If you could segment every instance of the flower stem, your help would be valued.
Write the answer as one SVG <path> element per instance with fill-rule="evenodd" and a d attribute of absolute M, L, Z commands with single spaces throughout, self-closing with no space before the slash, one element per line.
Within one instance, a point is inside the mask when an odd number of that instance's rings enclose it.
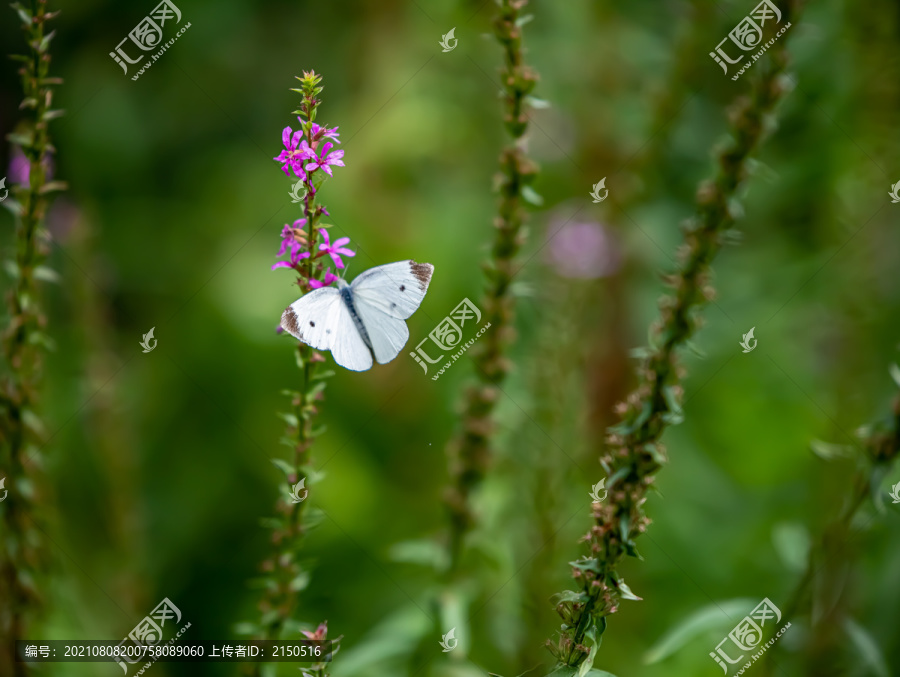
<path fill-rule="evenodd" d="M 734 225 L 733 204 L 738 188 L 747 175 L 746 160 L 756 150 L 764 134 L 767 120 L 785 90 L 782 74 L 788 60 L 781 43 L 769 51 L 772 63 L 756 84 L 750 97 L 739 97 L 731 111 L 732 141 L 718 154 L 715 177 L 699 185 L 696 216 L 682 227 L 686 242 L 679 253 L 680 265 L 668 281 L 673 291 L 660 299 L 660 317 L 650 328 L 650 347 L 644 350 L 637 389 L 615 408 L 622 422 L 608 429 L 606 454 L 600 459 L 608 478 L 608 500 L 591 505 L 594 524 L 584 539 L 590 546 L 590 555 L 574 563 L 573 575 L 581 590 L 562 593 L 556 608 L 564 622 L 557 644 L 547 643 L 560 665 L 579 666 L 589 657 L 590 644 L 597 644 L 606 627 L 608 616 L 615 613 L 627 590 L 617 569 L 625 555 L 638 556 L 634 540 L 651 523 L 641 508 L 656 473 L 668 459 L 660 439 L 668 425 L 680 423 L 683 368 L 677 365 L 676 352 L 700 327 L 699 309 L 713 297 L 710 265 L 723 244 L 726 231 Z"/>
<path fill-rule="evenodd" d="M 313 477 L 311 453 L 318 432 L 313 425 L 319 412 L 318 405 L 323 398 L 328 373 L 319 373 L 318 365 L 326 360 L 322 354 L 299 340 L 295 348 L 295 359 L 301 375 L 300 389 L 284 392 L 290 399 L 290 412 L 281 415 L 288 425 L 282 442 L 291 449 L 290 461 L 277 460 L 276 465 L 285 472 L 287 487 L 283 487 L 276 508 L 277 517 L 266 522 L 272 529 L 273 554 L 262 564 L 264 593 L 260 604 L 261 620 L 252 630 L 257 636 L 269 639 L 281 639 L 296 632 L 297 627 L 291 627 L 299 593 L 304 589 L 310 576 L 298 560 L 305 537 L 313 525 L 307 499 Z M 294 233 L 307 256 L 305 264 L 295 266 L 298 286 L 305 294 L 313 290 L 312 280 L 323 282 L 324 274 L 322 264 L 316 262 L 318 222 L 325 211 L 318 203 L 312 172 L 304 172 L 301 165 L 295 172 L 302 176 L 306 191 L 302 208 L 307 230 L 303 233 Z M 300 78 L 302 88 L 293 90 L 303 95 L 303 101 L 298 112 L 306 142 L 313 150 L 318 142 L 313 136 L 313 123 L 319 102 L 317 96 L 322 90 L 320 77 L 311 71 Z M 304 673 L 316 677 L 326 677 L 328 663 L 322 662 L 307 668 Z M 323 640 L 328 625 L 320 624 L 315 636 Z M 261 663 L 253 667 L 253 675 L 261 675 Z M 336 653 L 338 638 L 334 647 Z"/>
<path fill-rule="evenodd" d="M 504 92 L 505 125 L 513 141 L 501 154 L 500 204 L 490 258 L 485 267 L 488 284 L 483 304 L 487 322 L 492 327 L 474 353 L 475 366 L 480 383 L 468 390 L 464 397 L 462 429 L 449 446 L 451 483 L 445 499 L 450 514 L 450 572 L 458 571 L 465 537 L 475 523 L 469 497 L 483 480 L 490 458 L 490 442 L 494 426 L 492 418 L 500 393 L 500 386 L 511 368 L 505 351 L 514 338 L 514 300 L 509 288 L 515 272 L 515 258 L 523 242 L 522 228 L 525 218 L 522 191 L 537 175 L 537 167 L 523 151 L 523 139 L 528 127 L 526 98 L 537 83 L 538 76 L 523 60 L 522 29 L 518 22 L 527 0 L 498 0 L 499 12 L 494 22 L 494 32 L 504 51 L 504 65 L 500 73 Z"/>
<path fill-rule="evenodd" d="M 41 599 L 38 589 L 38 578 L 47 554 L 42 530 L 36 525 L 35 508 L 37 497 L 33 475 L 40 462 L 38 451 L 44 427 L 35 411 L 42 379 L 42 351 L 52 343 L 44 333 L 46 319 L 41 308 L 36 280 L 54 275 L 43 264 L 47 254 L 47 236 L 43 227 L 50 192 L 64 188 L 61 182 L 49 183 L 47 173 L 51 145 L 48 133 L 48 122 L 62 113 L 51 108 L 54 85 L 62 81 L 48 76 L 50 62 L 49 45 L 54 32 L 46 33 L 46 22 L 56 15 L 47 11 L 46 0 L 31 0 L 30 9 L 18 3 L 11 5 L 22 21 L 29 49 L 28 54 L 12 56 L 23 65 L 19 68 L 24 95 L 20 108 L 30 114 L 7 139 L 20 146 L 28 162 L 28 186 L 9 187 L 13 196 L 6 205 L 16 215 L 15 258 L 6 262 L 15 282 L 7 295 L 9 325 L 2 336 L 3 350 L 7 371 L 0 384 L 0 466 L 5 470 L 6 495 L 0 506 L 0 517 L 4 535 L 0 549 L 0 666 L 0 674 L 16 677 L 26 674 L 26 664 L 15 662 L 14 639 L 25 637 L 28 623 Z"/>
<path fill-rule="evenodd" d="M 794 620 L 800 614 L 810 613 L 813 606 L 813 584 L 816 579 L 833 580 L 839 578 L 853 553 L 848 547 L 852 525 L 859 511 L 873 493 L 880 490 L 881 481 L 887 476 L 900 456 L 900 395 L 896 395 L 892 404 L 892 415 L 889 424 L 880 428 L 873 426 L 863 439 L 862 446 L 864 457 L 858 470 L 852 477 L 849 498 L 838 516 L 826 526 L 808 555 L 806 568 L 783 611 L 783 618 Z M 830 640 L 832 628 L 839 628 L 842 614 L 841 605 L 835 602 L 828 616 L 811 623 L 806 643 L 806 651 L 809 661 L 830 666 L 834 665 L 833 645 L 822 639 L 823 635 Z M 773 655 L 766 658 L 764 674 L 772 674 L 774 664 Z M 810 670 L 808 674 L 820 674 L 824 668 Z M 822 586 L 834 590 L 840 586 Z"/>

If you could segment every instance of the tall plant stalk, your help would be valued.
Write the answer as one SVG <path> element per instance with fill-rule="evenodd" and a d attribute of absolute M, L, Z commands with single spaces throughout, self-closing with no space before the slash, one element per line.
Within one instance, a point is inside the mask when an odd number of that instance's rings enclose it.
<path fill-rule="evenodd" d="M 512 368 L 505 352 L 515 336 L 514 321 L 515 300 L 510 291 L 510 283 L 516 272 L 515 258 L 524 240 L 522 229 L 526 216 L 523 202 L 529 185 L 537 176 L 537 167 L 525 154 L 524 140 L 528 125 L 528 96 L 538 81 L 537 73 L 524 62 L 522 11 L 528 0 L 498 0 L 499 10 L 494 22 L 494 33 L 503 49 L 504 64 L 500 74 L 503 90 L 504 124 L 513 142 L 501 152 L 499 181 L 500 203 L 490 257 L 484 265 L 487 287 L 482 305 L 490 331 L 485 334 L 473 356 L 479 382 L 465 393 L 461 429 L 448 446 L 451 482 L 445 498 L 450 518 L 449 552 L 451 574 L 458 571 L 465 537 L 475 522 L 471 500 L 472 493 L 481 484 L 489 463 L 491 438 L 495 428 L 493 414 L 500 396 L 500 386 Z"/>
<path fill-rule="evenodd" d="M 871 497 L 878 507 L 881 503 L 881 485 L 900 456 L 900 394 L 893 398 L 890 420 L 862 428 L 861 453 L 857 455 L 859 468 L 851 477 L 846 499 L 838 515 L 828 523 L 811 549 L 807 559 L 807 565 L 783 612 L 785 618 L 796 619 L 798 615 L 810 615 L 810 632 L 805 634 L 806 642 L 807 670 L 809 674 L 829 674 L 835 664 L 833 649 L 837 644 L 834 636 L 842 631 L 843 611 L 836 597 L 831 608 L 822 618 L 815 618 L 816 595 L 824 593 L 829 596 L 840 595 L 843 573 L 853 553 L 849 546 L 854 520 Z M 765 674 L 772 674 L 774 666 L 773 656 L 767 656 L 765 663 Z M 900 388 L 900 371 L 895 368 L 891 371 L 896 384 Z M 851 446 L 848 451 L 852 453 L 858 450 Z M 900 494 L 900 483 L 894 489 Z"/>
<path fill-rule="evenodd" d="M 46 32 L 47 22 L 57 14 L 47 11 L 47 0 L 32 0 L 29 7 L 19 3 L 12 4 L 22 23 L 27 38 L 28 52 L 11 57 L 22 64 L 19 70 L 24 96 L 19 108 L 28 115 L 7 138 L 22 151 L 27 163 L 27 176 L 23 165 L 21 181 L 10 188 L 10 195 L 3 203 L 15 216 L 15 254 L 4 259 L 5 272 L 13 279 L 7 295 L 8 324 L 3 333 L 2 342 L 5 369 L 0 386 L 0 484 L 4 499 L 0 506 L 0 521 L 3 525 L 0 556 L 0 674 L 16 677 L 26 674 L 26 664 L 15 662 L 15 639 L 23 639 L 42 599 L 39 589 L 41 573 L 47 560 L 46 543 L 36 515 L 39 498 L 36 476 L 40 461 L 39 452 L 44 426 L 36 411 L 42 382 L 42 352 L 52 344 L 45 331 L 47 321 L 41 306 L 38 281 L 53 280 L 57 275 L 44 264 L 49 248 L 44 223 L 50 193 L 65 188 L 63 183 L 48 181 L 49 156 L 53 149 L 48 132 L 48 123 L 63 112 L 52 109 L 53 89 L 61 80 L 49 77 L 50 58 L 49 46 L 55 32 Z"/>
<path fill-rule="evenodd" d="M 294 355 L 301 376 L 297 390 L 282 391 L 290 400 L 290 411 L 279 415 L 288 424 L 281 442 L 291 450 L 289 459 L 276 459 L 275 464 L 285 473 L 275 517 L 264 521 L 272 530 L 273 553 L 263 562 L 261 618 L 250 630 L 261 638 L 278 639 L 300 630 L 300 625 L 292 621 L 300 592 L 308 585 L 310 574 L 298 559 L 305 537 L 317 520 L 306 500 L 314 477 L 311 455 L 313 443 L 321 431 L 315 424 L 328 378 L 335 372 L 320 370 L 325 356 L 298 340 Z M 323 218 L 329 212 L 317 201 L 318 191 L 327 176 L 332 176 L 332 166 L 343 166 L 343 151 L 333 150 L 334 144 L 339 142 L 337 128 L 330 129 L 315 123 L 318 108 L 321 78 L 313 70 L 300 76 L 301 88 L 292 90 L 302 95 L 302 101 L 298 113 L 301 126 L 295 133 L 289 126 L 281 134 L 285 149 L 275 160 L 282 163 L 282 170 L 297 179 L 293 193 L 299 197 L 301 186 L 305 194 L 300 200 L 303 216 L 282 229 L 280 256 L 288 253 L 289 259 L 273 264 L 272 269 L 289 268 L 297 275 L 296 284 L 303 293 L 331 284 L 338 278 L 323 264 L 323 258 L 329 255 L 337 268 L 345 267 L 340 256 L 353 256 L 353 252 L 342 248 L 350 239 L 342 238 L 331 244 Z M 302 631 L 309 639 L 327 639 L 327 623 L 321 623 L 315 631 Z M 304 670 L 310 677 L 326 677 L 327 663 L 322 662 Z M 256 664 L 257 675 L 261 664 Z"/>
<path fill-rule="evenodd" d="M 638 387 L 615 409 L 621 421 L 607 430 L 605 454 L 599 459 L 607 475 L 608 500 L 592 503 L 593 526 L 583 539 L 589 546 L 589 554 L 570 564 L 577 589 L 558 594 L 556 608 L 563 621 L 557 642 L 547 642 L 560 667 L 582 667 L 585 662 L 592 664 L 610 616 L 616 612 L 622 600 L 640 600 L 625 583 L 618 569 L 625 555 L 638 556 L 635 539 L 651 522 L 642 509 L 656 474 L 668 460 L 661 438 L 668 426 L 682 421 L 681 409 L 683 368 L 677 364 L 677 352 L 700 326 L 699 310 L 714 296 L 710 266 L 735 222 L 735 201 L 738 189 L 747 177 L 747 161 L 762 140 L 770 115 L 786 88 L 782 75 L 788 59 L 781 42 L 768 52 L 772 62 L 754 86 L 750 96 L 740 96 L 731 109 L 731 140 L 717 155 L 715 177 L 700 184 L 697 194 L 697 215 L 682 226 L 685 242 L 679 252 L 679 266 L 666 280 L 672 291 L 660 298 L 660 316 L 650 328 L 650 346 L 639 351 Z"/>

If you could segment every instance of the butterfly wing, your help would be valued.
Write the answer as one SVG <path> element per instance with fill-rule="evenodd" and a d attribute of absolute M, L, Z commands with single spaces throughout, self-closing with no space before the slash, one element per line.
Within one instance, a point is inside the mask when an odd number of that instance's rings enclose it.
<path fill-rule="evenodd" d="M 389 316 L 403 320 L 407 319 L 417 310 L 425 296 L 434 269 L 432 265 L 425 263 L 421 264 L 408 260 L 375 267 L 361 273 L 351 284 L 351 289 L 355 303 L 363 302 Z"/>
<path fill-rule="evenodd" d="M 341 300 L 337 329 L 337 335 L 331 349 L 333 357 L 337 363 L 347 369 L 355 371 L 366 371 L 373 366 L 372 353 L 360 333 L 349 310 Z"/>
<path fill-rule="evenodd" d="M 348 309 L 342 299 L 338 289 L 331 287 L 324 287 L 308 293 L 289 306 L 282 315 L 281 326 L 291 335 L 318 350 L 330 350 L 336 362 L 343 367 L 355 371 L 363 371 L 371 368 L 373 362 L 371 353 L 359 332 Z"/>
<path fill-rule="evenodd" d="M 356 278 L 350 287 L 354 306 L 366 330 L 376 360 L 382 365 L 393 360 L 405 346 L 409 338 L 409 332 L 404 320 L 412 315 L 424 299 L 433 271 L 432 264 L 421 264 L 408 260 L 380 266 L 367 270 Z"/>
<path fill-rule="evenodd" d="M 378 307 L 361 298 L 354 298 L 354 306 L 367 332 L 375 358 L 379 364 L 385 364 L 393 360 L 405 346 L 409 338 L 409 331 L 405 321 L 387 314 Z"/>
<path fill-rule="evenodd" d="M 324 287 L 308 293 L 286 308 L 282 315 L 281 326 L 291 335 L 318 350 L 331 350 L 336 340 L 342 302 L 338 290 L 331 287 Z"/>

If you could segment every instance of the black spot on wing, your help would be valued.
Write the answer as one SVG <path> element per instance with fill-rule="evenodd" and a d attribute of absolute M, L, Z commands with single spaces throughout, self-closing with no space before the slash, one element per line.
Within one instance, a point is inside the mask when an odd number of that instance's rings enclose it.
<path fill-rule="evenodd" d="M 405 291 L 405 285 L 401 285 L 400 287 L 400 291 L 403 292 Z"/>

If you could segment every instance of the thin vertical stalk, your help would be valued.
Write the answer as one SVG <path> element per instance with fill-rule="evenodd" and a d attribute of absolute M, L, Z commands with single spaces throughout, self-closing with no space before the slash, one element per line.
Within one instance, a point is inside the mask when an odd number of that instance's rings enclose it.
<path fill-rule="evenodd" d="M 583 539 L 589 546 L 589 555 L 572 563 L 577 589 L 558 594 L 556 609 L 564 622 L 557 642 L 547 641 L 560 666 L 581 666 L 586 661 L 592 662 L 609 616 L 616 612 L 622 599 L 639 599 L 627 586 L 617 568 L 626 555 L 637 556 L 635 538 L 651 524 L 642 507 L 656 474 L 668 459 L 660 439 L 668 426 L 679 423 L 683 417 L 681 409 L 683 368 L 677 364 L 676 353 L 700 326 L 699 310 L 712 298 L 711 265 L 735 222 L 734 209 L 738 188 L 747 177 L 747 161 L 762 139 L 773 110 L 786 88 L 782 75 L 788 61 L 781 42 L 769 51 L 772 63 L 756 83 L 750 96 L 740 96 L 731 109 L 731 141 L 717 156 L 716 174 L 697 189 L 697 215 L 682 226 L 685 242 L 679 253 L 679 267 L 666 279 L 672 291 L 660 299 L 660 317 L 650 328 L 650 346 L 640 351 L 639 386 L 615 409 L 622 422 L 608 429 L 607 448 L 600 461 L 607 474 L 608 501 L 592 503 L 593 526 Z"/>
<path fill-rule="evenodd" d="M 528 96 L 537 83 L 538 77 L 534 70 L 524 63 L 523 50 L 522 11 L 528 0 L 498 0 L 499 11 L 494 23 L 494 31 L 505 55 L 501 78 L 504 93 L 504 124 L 513 142 L 501 152 L 500 201 L 490 258 L 484 266 L 488 286 L 482 303 L 491 331 L 487 332 L 473 356 L 479 383 L 465 393 L 461 430 L 449 445 L 451 483 L 445 498 L 450 518 L 449 550 L 451 575 L 459 569 L 464 539 L 475 521 L 470 499 L 472 493 L 482 482 L 489 462 L 491 437 L 494 431 L 493 414 L 500 395 L 500 386 L 512 367 L 505 353 L 514 336 L 514 298 L 510 292 L 510 283 L 515 273 L 515 258 L 523 242 L 522 226 L 525 220 L 523 191 L 536 177 L 537 167 L 525 154 L 524 139 L 528 126 Z"/>
<path fill-rule="evenodd" d="M 316 522 L 307 500 L 313 478 L 311 453 L 314 441 L 320 432 L 315 426 L 327 380 L 334 372 L 321 372 L 318 365 L 326 360 L 323 355 L 299 340 L 295 347 L 295 358 L 300 374 L 298 389 L 283 391 L 290 401 L 290 411 L 279 415 L 288 425 L 281 442 L 291 449 L 289 460 L 276 459 L 275 463 L 285 474 L 286 484 L 282 484 L 275 517 L 263 522 L 272 529 L 273 552 L 262 564 L 263 575 L 259 622 L 250 626 L 249 632 L 261 638 L 281 639 L 298 631 L 300 624 L 293 620 L 299 594 L 309 582 L 310 574 L 298 560 L 306 536 Z M 350 255 L 340 248 L 340 241 L 331 244 L 324 232 L 330 225 L 319 222 L 327 210 L 317 202 L 317 189 L 332 171 L 328 166 L 343 166 L 343 151 L 330 150 L 339 137 L 335 129 L 328 129 L 315 123 L 319 100 L 321 77 L 311 70 L 298 77 L 302 87 L 293 90 L 304 97 L 297 113 L 302 127 L 294 133 L 289 126 L 282 134 L 285 150 L 275 159 L 283 163 L 282 170 L 289 175 L 291 171 L 304 184 L 305 194 L 301 201 L 303 217 L 283 229 L 281 254 L 290 252 L 290 260 L 276 263 L 273 268 L 291 268 L 297 276 L 296 284 L 304 294 L 316 288 L 325 286 L 337 279 L 322 264 L 321 258 L 329 254 L 339 268 L 344 266 L 337 254 Z M 320 662 L 303 669 L 306 677 L 327 677 L 329 663 Z M 308 639 L 325 640 L 327 635 L 327 623 L 321 623 L 315 631 L 301 631 Z M 261 675 L 262 664 L 254 664 L 253 674 Z M 337 651 L 340 638 L 333 645 L 332 656 Z M 318 241 L 320 234 L 327 244 L 319 246 Z"/>
<path fill-rule="evenodd" d="M 827 582 L 840 578 L 843 568 L 854 554 L 848 547 L 854 520 L 869 498 L 880 492 L 881 483 L 894 466 L 900 454 L 900 394 L 893 399 L 891 418 L 887 424 L 870 426 L 864 429 L 858 470 L 851 477 L 847 499 L 839 514 L 827 525 L 811 549 L 807 559 L 807 565 L 783 611 L 783 616 L 793 621 L 800 615 L 812 615 L 817 578 L 826 582 L 822 588 L 832 592 L 838 587 Z M 835 664 L 833 635 L 840 630 L 843 611 L 836 602 L 827 617 L 818 619 L 810 618 L 810 632 L 805 634 L 807 666 L 809 674 L 826 674 Z M 763 674 L 772 674 L 774 669 L 774 652 L 766 656 Z M 900 379 L 895 379 L 899 388 Z"/>
<path fill-rule="evenodd" d="M 53 279 L 56 275 L 43 264 L 48 251 L 47 235 L 43 227 L 50 192 L 64 188 L 64 183 L 48 181 L 49 155 L 52 151 L 47 124 L 63 112 L 52 109 L 53 86 L 62 81 L 48 76 L 50 61 L 49 46 L 54 33 L 46 31 L 46 23 L 57 14 L 48 12 L 46 0 L 32 0 L 29 8 L 17 2 L 12 6 L 21 20 L 27 37 L 28 53 L 11 57 L 22 64 L 19 71 L 24 95 L 20 107 L 28 116 L 7 139 L 22 149 L 28 164 L 27 185 L 11 186 L 11 195 L 4 204 L 15 216 L 15 256 L 4 260 L 6 271 L 14 280 L 7 295 L 8 325 L 2 335 L 2 347 L 6 370 L 0 384 L 0 462 L 8 494 L 0 505 L 3 538 L 0 542 L 0 648 L 0 674 L 16 677 L 26 674 L 25 664 L 15 662 L 14 640 L 23 638 L 41 600 L 39 589 L 41 572 L 48 557 L 42 531 L 38 528 L 35 510 L 39 496 L 36 486 L 36 470 L 40 463 L 39 448 L 44 427 L 36 411 L 42 379 L 42 351 L 52 344 L 45 333 L 46 318 L 41 307 L 38 281 Z"/>

